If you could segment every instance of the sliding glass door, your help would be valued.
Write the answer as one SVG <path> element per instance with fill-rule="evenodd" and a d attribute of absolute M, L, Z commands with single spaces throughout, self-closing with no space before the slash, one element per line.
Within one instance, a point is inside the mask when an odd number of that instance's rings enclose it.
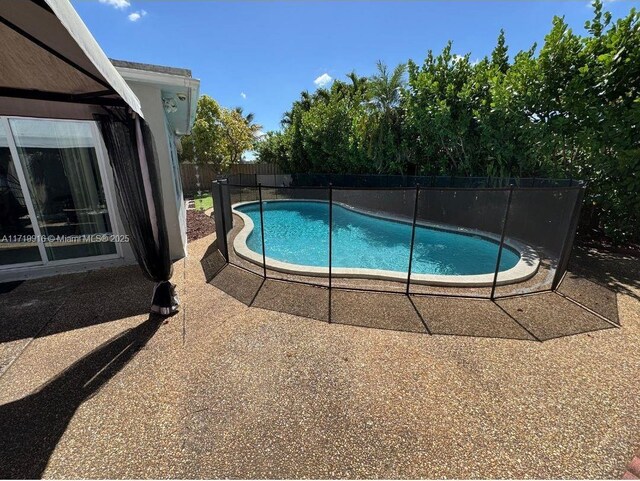
<path fill-rule="evenodd" d="M 21 173 L 14 189 L 14 198 L 22 193 L 21 202 L 14 201 L 10 209 L 13 217 L 22 217 L 24 225 L 22 229 L 31 229 L 37 241 L 22 248 L 31 248 L 32 260 L 48 263 L 62 263 L 82 259 L 117 255 L 117 249 L 113 239 L 113 224 L 104 183 L 104 167 L 99 160 L 97 131 L 92 122 L 39 119 L 12 118 L 4 120 L 8 147 L 7 160 L 0 160 L 0 176 L 5 163 Z M 19 263 L 17 256 L 10 257 L 6 263 L 12 264 Z M 22 255 L 27 258 L 26 249 Z"/>
<path fill-rule="evenodd" d="M 41 262 L 41 257 L 32 222 L 23 193 L 20 179 L 10 152 L 8 137 L 4 125 L 0 122 L 0 267 L 13 264 L 28 264 Z"/>

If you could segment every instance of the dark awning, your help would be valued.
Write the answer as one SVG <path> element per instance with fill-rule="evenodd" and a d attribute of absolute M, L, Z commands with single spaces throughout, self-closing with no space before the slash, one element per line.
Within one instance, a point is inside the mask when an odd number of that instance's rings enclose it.
<path fill-rule="evenodd" d="M 68 0 L 1 0 L 0 8 L 0 114 L 60 118 L 90 118 L 103 106 L 128 106 L 142 117 L 140 102 L 109 60 L 71 5 Z"/>

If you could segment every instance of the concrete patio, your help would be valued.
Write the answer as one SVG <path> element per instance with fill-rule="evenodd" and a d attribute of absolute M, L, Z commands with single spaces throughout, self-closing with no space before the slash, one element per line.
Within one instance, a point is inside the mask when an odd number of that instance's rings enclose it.
<path fill-rule="evenodd" d="M 322 314 L 305 317 L 269 310 L 283 298 L 276 285 L 265 286 L 251 308 L 246 305 L 254 285 L 227 268 L 207 284 L 204 270 L 214 269 L 215 257 L 203 257 L 214 240 L 212 235 L 189 244 L 190 257 L 174 265 L 183 308 L 179 314 L 164 321 L 147 316 L 151 287 L 135 267 L 100 271 L 2 286 L 0 297 L 0 477 L 102 478 L 233 477 L 254 478 L 343 477 L 620 478 L 640 443 L 640 397 L 636 389 L 640 375 L 640 261 L 582 251 L 574 257 L 573 274 L 563 288 L 577 300 L 591 303 L 599 292 L 605 304 L 591 307 L 608 311 L 617 299 L 618 329 L 594 315 L 556 309 L 557 299 L 533 297 L 504 301 L 503 308 L 522 323 L 510 323 L 493 308 L 439 303 L 427 297 L 419 308 L 431 333 L 455 335 L 419 335 L 424 326 L 407 319 L 416 311 L 386 308 L 388 312 L 406 312 L 395 321 L 375 317 L 391 301 L 350 299 L 347 291 L 335 323 L 322 322 Z M 617 292 L 607 299 L 593 279 Z M 498 340 L 495 329 L 514 334 Z M 315 307 L 304 306 L 305 316 Z"/>

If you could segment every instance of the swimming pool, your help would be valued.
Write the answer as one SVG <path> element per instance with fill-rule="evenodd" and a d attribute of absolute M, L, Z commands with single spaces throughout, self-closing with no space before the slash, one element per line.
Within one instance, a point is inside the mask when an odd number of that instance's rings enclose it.
<path fill-rule="evenodd" d="M 412 227 L 408 222 L 369 214 L 334 202 L 333 207 L 332 252 L 332 273 L 338 276 L 406 280 L 409 261 Z M 263 202 L 265 250 L 267 266 L 281 271 L 308 275 L 327 275 L 329 250 L 329 204 L 323 201 L 301 200 L 276 200 Z M 448 285 L 492 285 L 500 243 L 489 234 L 417 224 L 412 265 L 412 282 Z M 243 258 L 262 265 L 262 239 L 259 202 L 246 202 L 233 205 L 234 212 L 242 218 L 245 225 L 234 241 L 234 250 Z M 526 279 L 536 273 L 537 263 L 533 267 L 531 249 L 511 241 L 503 248 L 500 265 L 500 279 L 503 283 Z M 522 255 L 523 250 L 527 251 L 527 262 Z"/>

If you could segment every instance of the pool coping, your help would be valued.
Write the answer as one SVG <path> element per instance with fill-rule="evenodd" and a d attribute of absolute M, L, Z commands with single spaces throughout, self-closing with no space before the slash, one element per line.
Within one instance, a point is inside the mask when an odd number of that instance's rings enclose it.
<path fill-rule="evenodd" d="M 514 239 L 505 237 L 504 244 L 519 253 L 520 259 L 515 266 L 499 273 L 496 285 L 506 285 L 526 281 L 537 273 L 541 258 L 533 248 Z M 494 273 L 470 275 L 440 275 L 411 273 L 411 283 L 436 286 L 459 287 L 489 287 L 493 285 Z M 251 250 L 246 243 L 254 227 L 253 219 L 236 208 L 251 204 L 259 204 L 259 200 L 234 203 L 231 211 L 243 220 L 244 225 L 233 241 L 233 248 L 237 256 L 263 267 L 263 255 Z M 379 269 L 332 267 L 331 273 L 332 277 L 374 279 L 407 282 L 407 273 Z M 329 277 L 329 268 L 288 263 L 264 256 L 267 268 L 289 274 L 309 276 Z M 500 236 L 476 229 L 457 227 L 451 225 L 418 221 L 416 225 L 450 232 L 477 236 L 500 242 Z M 365 215 L 407 224 L 412 224 L 405 219 L 393 216 L 385 216 L 352 207 L 339 202 L 333 202 L 343 208 Z M 313 199 L 269 199 L 268 202 L 309 202 L 328 203 L 328 201 Z"/>

